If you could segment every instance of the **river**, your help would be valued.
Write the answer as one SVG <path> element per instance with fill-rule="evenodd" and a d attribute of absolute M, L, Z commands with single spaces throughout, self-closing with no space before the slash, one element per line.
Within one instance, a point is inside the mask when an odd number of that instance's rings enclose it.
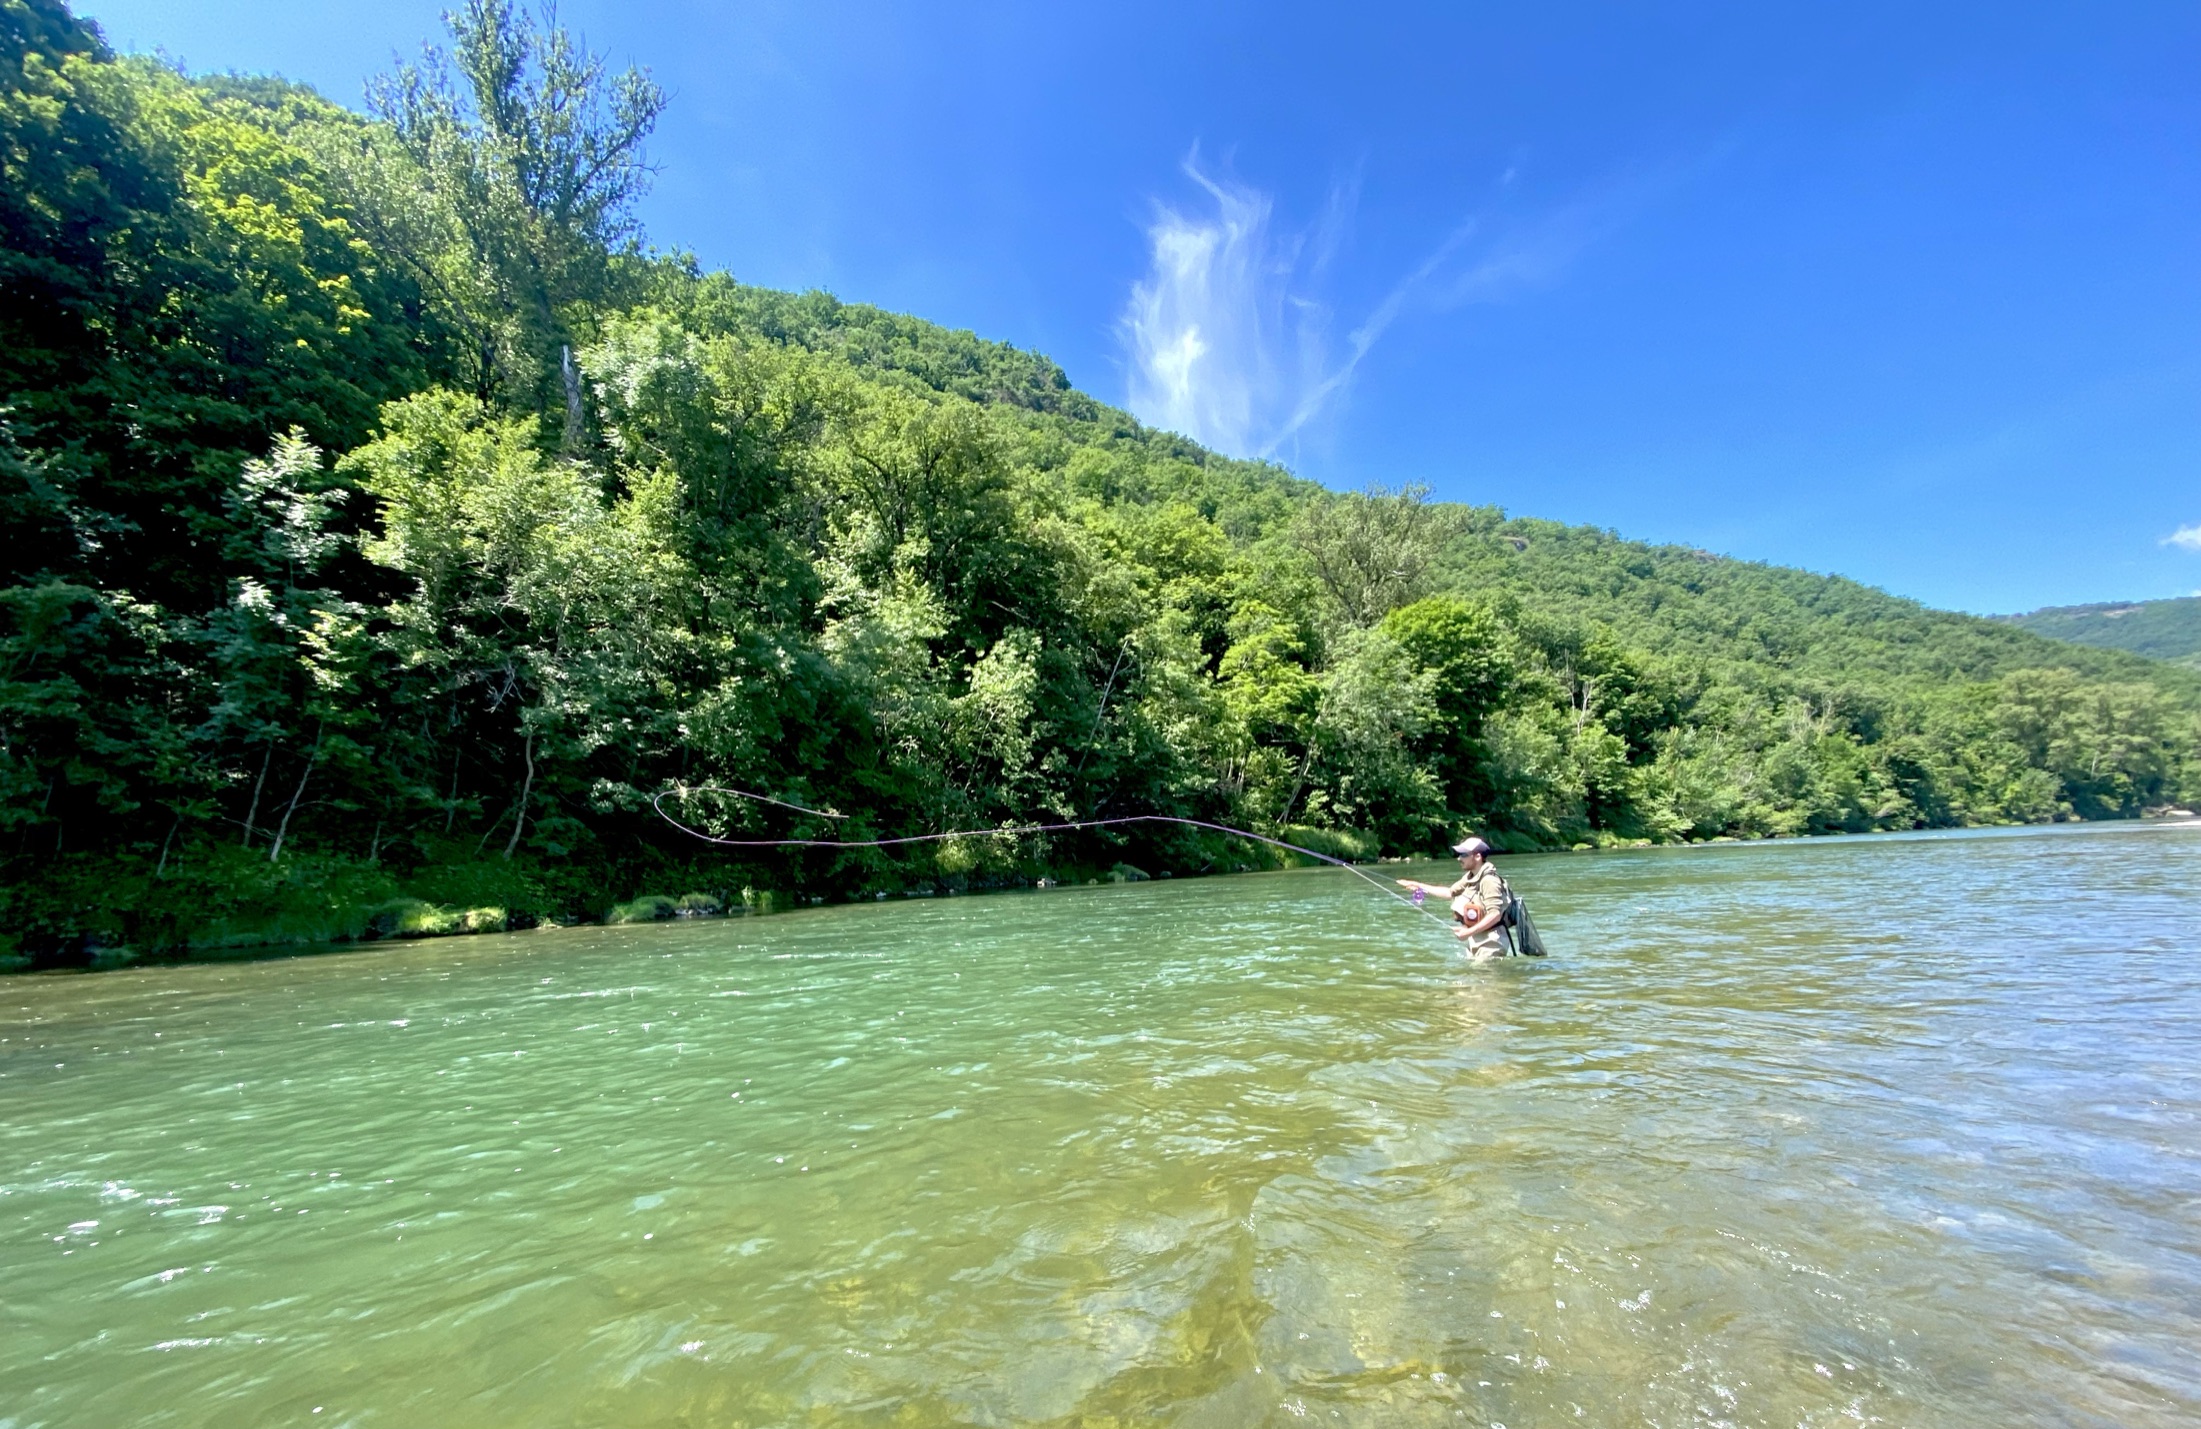
<path fill-rule="evenodd" d="M 1335 869 L 816 909 L 777 917 L 455 939 L 258 962 L 0 980 L 0 1426 L 1123 1424 L 2173 1426 L 2201 1415 L 2201 827 L 2127 825 L 1705 847 L 1502 860 L 1557 952 L 1549 961 L 1463 966 L 1442 931 Z"/>

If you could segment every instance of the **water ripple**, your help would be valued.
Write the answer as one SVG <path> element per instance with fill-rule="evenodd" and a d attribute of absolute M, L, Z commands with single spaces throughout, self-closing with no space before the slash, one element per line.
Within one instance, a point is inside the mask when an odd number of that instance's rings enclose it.
<path fill-rule="evenodd" d="M 465 939 L 322 958 L 0 982 L 0 1424 L 314 1424 L 1283 1423 L 2167 1425 L 2201 1417 L 2201 1215 L 2201 830 L 2102 829 L 1706 848 L 1508 862 L 1562 956 L 1547 963 L 1462 967 L 1445 940 L 1330 871 L 812 911 L 769 919 Z"/>

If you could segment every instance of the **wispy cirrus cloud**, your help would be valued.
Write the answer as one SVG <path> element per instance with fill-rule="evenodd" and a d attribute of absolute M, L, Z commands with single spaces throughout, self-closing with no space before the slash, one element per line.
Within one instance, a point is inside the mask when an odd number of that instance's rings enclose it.
<path fill-rule="evenodd" d="M 1469 215 L 1438 241 L 1420 263 L 1398 279 L 1339 342 L 1333 340 L 1335 309 L 1323 293 L 1357 206 L 1358 178 L 1333 186 L 1321 218 L 1309 231 L 1279 227 L 1270 194 L 1204 169 L 1196 149 L 1182 167 L 1203 197 L 1196 210 L 1158 204 L 1149 230 L 1149 271 L 1133 286 L 1119 329 L 1130 362 L 1130 409 L 1149 424 L 1180 432 L 1232 455 L 1272 457 L 1343 396 L 1370 350 L 1403 316 L 1504 299 L 1557 279 L 1585 248 L 1623 221 L 1647 187 L 1642 181 L 1606 186 L 1529 221 Z"/>
<path fill-rule="evenodd" d="M 2176 546 L 2189 551 L 2201 552 L 2201 522 L 2181 527 L 2162 540 L 2161 544 Z"/>
<path fill-rule="evenodd" d="M 1120 328 L 1131 359 L 1130 406 L 1141 419 L 1241 456 L 1261 453 L 1285 418 L 1283 405 L 1320 376 L 1329 311 L 1306 295 L 1301 256 L 1310 249 L 1303 235 L 1277 232 L 1271 197 L 1250 187 L 1208 176 L 1194 153 L 1182 167 L 1207 199 L 1200 213 L 1159 206 L 1149 229 L 1149 274 L 1134 285 Z M 1310 256 L 1326 257 L 1319 232 Z"/>

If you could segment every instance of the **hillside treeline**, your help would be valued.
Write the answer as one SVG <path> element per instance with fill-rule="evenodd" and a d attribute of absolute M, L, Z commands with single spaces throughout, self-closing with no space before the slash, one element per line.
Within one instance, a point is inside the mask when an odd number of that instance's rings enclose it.
<path fill-rule="evenodd" d="M 2201 595 L 2153 600 L 2047 608 L 1999 618 L 2040 635 L 2086 645 L 2122 650 L 2201 671 Z"/>
<path fill-rule="evenodd" d="M 632 218 L 662 97 L 641 72 L 613 74 L 562 32 L 496 0 L 471 0 L 452 18 L 451 52 L 378 81 L 365 118 L 277 80 L 191 77 L 113 52 L 54 0 L 0 0 L 0 564 L 0 926 L 31 953 L 423 928 L 452 908 L 495 922 L 592 915 L 644 891 L 771 889 L 834 897 L 1116 865 L 1192 873 L 1248 860 L 1230 840 L 1161 828 L 1085 837 L 968 839 L 907 853 L 725 855 L 669 828 L 652 797 L 694 825 L 751 836 L 822 833 L 826 822 L 705 792 L 732 786 L 835 812 L 851 838 L 1158 812 L 1278 831 L 1358 853 L 1426 851 L 1465 826 L 1514 849 L 2118 816 L 2201 792 L 2194 681 L 2180 672 L 1904 602 L 1850 583 L 1428 501 L 1414 488 L 1339 494 L 1152 430 L 1078 392 L 1045 358 L 824 296 L 761 291 L 643 247 Z"/>

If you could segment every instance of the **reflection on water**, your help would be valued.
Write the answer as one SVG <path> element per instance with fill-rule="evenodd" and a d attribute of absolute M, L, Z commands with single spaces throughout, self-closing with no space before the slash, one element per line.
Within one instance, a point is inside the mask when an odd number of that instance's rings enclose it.
<path fill-rule="evenodd" d="M 1469 968 L 1443 932 L 1331 871 L 821 911 L 728 923 L 479 938 L 284 962 L 0 982 L 0 1425 L 570 1425 L 1270 1423 L 2173 1425 L 2201 1416 L 2201 1180 L 2201 830 L 2128 828 L 1727 847 L 1507 861 L 1561 956 Z"/>

